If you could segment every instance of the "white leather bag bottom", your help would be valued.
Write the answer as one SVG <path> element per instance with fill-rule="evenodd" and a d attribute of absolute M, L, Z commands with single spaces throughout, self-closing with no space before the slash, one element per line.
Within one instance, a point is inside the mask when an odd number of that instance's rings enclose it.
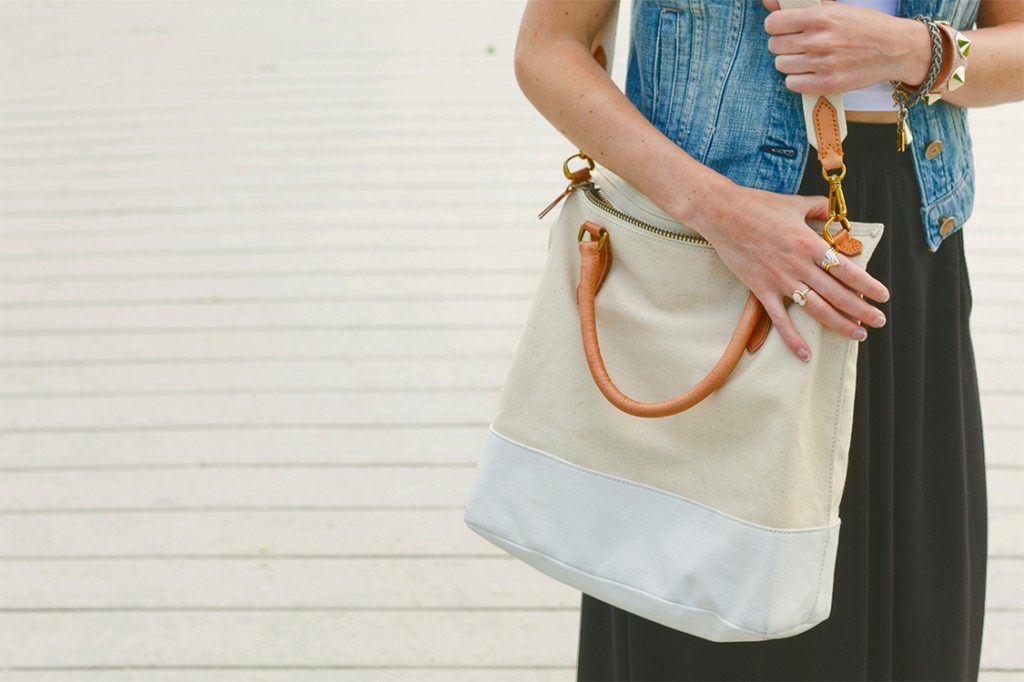
<path fill-rule="evenodd" d="M 829 616 L 839 525 L 801 530 L 781 530 L 749 523 L 677 495 L 581 467 L 511 441 L 492 431 L 466 515 L 466 524 L 486 539 L 541 571 L 603 601 L 663 625 L 716 641 L 752 641 L 796 635 Z"/>

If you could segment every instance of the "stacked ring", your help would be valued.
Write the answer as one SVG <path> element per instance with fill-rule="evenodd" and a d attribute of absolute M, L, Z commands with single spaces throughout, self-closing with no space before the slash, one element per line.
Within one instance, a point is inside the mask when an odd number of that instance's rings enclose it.
<path fill-rule="evenodd" d="M 831 247 L 824 256 L 819 266 L 827 272 L 833 267 L 841 264 L 837 256 L 837 250 L 835 247 Z"/>
<path fill-rule="evenodd" d="M 810 286 L 801 291 L 797 290 L 792 293 L 791 297 L 796 304 L 801 307 L 805 306 L 807 302 L 807 294 L 810 290 Z"/>

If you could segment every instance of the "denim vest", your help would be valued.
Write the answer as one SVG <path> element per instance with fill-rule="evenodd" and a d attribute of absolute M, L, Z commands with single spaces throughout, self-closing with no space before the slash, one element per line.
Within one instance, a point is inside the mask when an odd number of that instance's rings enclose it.
<path fill-rule="evenodd" d="M 801 96 L 785 88 L 784 75 L 776 70 L 763 25 L 768 13 L 760 0 L 634 0 L 626 88 L 626 95 L 654 126 L 696 159 L 741 185 L 782 193 L 795 194 L 803 176 L 808 150 Z M 963 226 L 972 212 L 974 197 L 974 166 L 966 109 L 939 101 L 930 106 L 923 102 L 911 108 L 908 118 L 914 139 L 907 152 L 912 154 L 922 201 L 920 210 L 928 248 L 935 252 L 943 240 Z M 980 0 L 900 0 L 897 15 L 905 18 L 921 14 L 944 19 L 962 30 L 973 26 Z M 941 151 L 929 160 L 924 151 L 933 141 L 941 141 Z"/>

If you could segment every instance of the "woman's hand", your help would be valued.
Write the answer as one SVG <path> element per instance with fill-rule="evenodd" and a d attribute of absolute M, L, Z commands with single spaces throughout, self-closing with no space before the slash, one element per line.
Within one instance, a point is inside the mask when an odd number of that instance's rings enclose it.
<path fill-rule="evenodd" d="M 772 12 L 765 21 L 764 28 L 769 33 L 768 48 L 775 56 L 776 69 L 787 75 L 786 86 L 793 91 L 803 93 L 835 93 L 859 89 L 881 81 L 895 80 L 918 85 L 926 78 L 931 60 L 931 39 L 927 28 L 917 20 L 895 17 L 870 9 L 829 1 L 818 7 L 780 11 L 778 0 L 764 0 L 764 5 Z"/>
<path fill-rule="evenodd" d="M 689 223 L 709 239 L 724 262 L 748 287 L 762 303 L 787 346 L 801 359 L 809 360 L 810 352 L 806 342 L 797 331 L 787 311 L 786 301 L 794 292 L 809 289 L 805 309 L 814 319 L 848 337 L 860 341 L 868 334 L 859 322 L 878 328 L 885 324 L 884 314 L 860 295 L 882 303 L 889 299 L 886 287 L 843 255 L 838 256 L 841 264 L 826 272 L 819 266 L 828 246 L 819 234 L 807 227 L 805 218 L 826 219 L 828 215 L 827 198 L 778 194 L 734 185 L 722 187 L 706 215 L 690 217 Z"/>
<path fill-rule="evenodd" d="M 780 11 L 778 0 L 763 0 L 764 5 L 772 12 L 764 23 L 769 34 L 768 49 L 776 55 L 776 68 L 787 75 L 786 84 L 789 89 L 801 93 L 850 91 L 884 80 L 897 80 L 917 87 L 926 78 L 931 60 L 931 43 L 927 28 L 919 21 L 891 16 L 876 11 L 826 0 L 821 7 Z M 987 106 L 1024 99 L 1024 3 L 1020 0 L 981 0 L 977 16 L 977 30 L 962 30 L 971 41 L 969 77 L 965 86 L 944 95 L 944 102 L 958 106 Z"/>

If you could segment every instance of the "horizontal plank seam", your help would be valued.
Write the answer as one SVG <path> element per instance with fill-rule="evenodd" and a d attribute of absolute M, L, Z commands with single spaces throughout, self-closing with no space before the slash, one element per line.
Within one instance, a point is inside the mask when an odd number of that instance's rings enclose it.
<path fill-rule="evenodd" d="M 155 514 L 190 514 L 247 512 L 258 513 L 295 513 L 328 512 L 333 513 L 379 511 L 423 512 L 428 511 L 455 511 L 464 509 L 465 505 L 358 505 L 332 506 L 328 505 L 290 506 L 263 505 L 259 506 L 220 506 L 128 507 L 20 508 L 8 508 L 0 509 L 0 516 L 110 515 Z"/>
<path fill-rule="evenodd" d="M 476 462 L 454 461 L 390 461 L 386 462 L 368 461 L 344 462 L 236 462 L 214 463 L 203 461 L 194 463 L 117 464 L 37 466 L 33 467 L 0 467 L 0 474 L 62 473 L 66 472 L 85 473 L 102 472 L 182 470 L 191 471 L 257 469 L 345 469 L 358 468 L 362 469 L 425 468 L 459 468 L 476 467 Z"/>
<path fill-rule="evenodd" d="M 0 608 L 0 613 L 9 614 L 87 613 L 229 613 L 239 612 L 250 613 L 310 612 L 315 613 L 377 612 L 400 613 L 437 612 L 441 613 L 460 612 L 485 612 L 490 613 L 513 612 L 579 612 L 578 606 L 425 606 L 342 606 L 338 607 L 324 606 L 213 606 L 129 607 L 22 607 Z"/>
<path fill-rule="evenodd" d="M 0 283 L 26 284 L 80 282 L 141 281 L 174 281 L 182 279 L 190 281 L 206 279 L 278 279 L 328 277 L 335 278 L 347 277 L 390 278 L 397 276 L 461 277 L 466 276 L 502 276 L 512 274 L 522 274 L 539 275 L 542 271 L 538 268 L 460 268 L 442 269 L 434 268 L 391 269 L 381 268 L 347 268 L 287 270 L 136 273 L 98 273 L 78 275 L 42 275 L 20 276 L 0 275 Z"/>
<path fill-rule="evenodd" d="M 509 293 L 511 294 L 472 294 L 406 295 L 402 296 L 386 295 L 332 296 L 328 295 L 312 296 L 244 297 L 230 296 L 201 296 L 185 298 L 115 299 L 94 299 L 35 301 L 0 301 L 0 310 L 45 310 L 67 308 L 83 309 L 88 308 L 161 307 L 179 306 L 220 307 L 232 305 L 293 305 L 297 303 L 427 303 L 470 302 L 523 301 L 532 299 L 531 295 Z"/>
<path fill-rule="evenodd" d="M 32 329 L 0 329 L 0 336 L 11 337 L 119 335 L 149 335 L 158 336 L 196 333 L 213 334 L 312 332 L 405 331 L 411 332 L 430 331 L 505 331 L 521 329 L 522 325 L 517 323 L 457 323 L 411 324 L 394 323 L 396 324 L 372 324 L 308 325 L 238 326 L 234 325 L 216 326 L 112 327 L 83 327 Z"/>
<path fill-rule="evenodd" d="M 0 362 L 0 367 L 14 368 L 23 367 L 98 366 L 130 365 L 193 364 L 282 363 L 359 362 L 470 362 L 495 359 L 512 359 L 512 353 L 491 353 L 427 354 L 420 355 L 398 354 L 367 355 L 363 354 L 335 355 L 267 356 L 247 356 L 243 355 L 215 357 L 160 357 L 32 360 Z"/>
<path fill-rule="evenodd" d="M 252 561 L 288 560 L 317 561 L 325 560 L 338 561 L 354 561 L 383 559 L 397 561 L 412 561 L 446 559 L 475 560 L 503 560 L 514 561 L 510 555 L 496 550 L 492 553 L 485 554 L 475 553 L 454 553 L 422 554 L 417 553 L 373 554 L 366 553 L 358 554 L 214 554 L 110 555 L 0 555 L 0 562 L 28 562 L 125 561 L 221 561 L 227 560 Z"/>
<path fill-rule="evenodd" d="M 473 386 L 469 384 L 458 386 L 349 386 L 327 387 L 318 386 L 302 387 L 282 387 L 278 388 L 257 386 L 225 389 L 187 389 L 141 390 L 79 391 L 45 392 L 0 392 L 0 399 L 9 400 L 73 400 L 85 398 L 156 397 L 177 396 L 181 397 L 200 396 L 243 395 L 247 396 L 309 394 L 401 394 L 405 393 L 418 394 L 447 393 L 485 393 L 499 391 L 502 387 L 498 385 Z"/>
<path fill-rule="evenodd" d="M 100 671 L 232 671 L 272 671 L 361 670 L 371 671 L 376 670 L 449 670 L 453 671 L 474 670 L 488 671 L 517 670 L 574 670 L 576 666 L 544 665 L 468 665 L 462 666 L 429 664 L 391 665 L 292 665 L 237 666 L 229 665 L 124 665 L 102 666 L 2 666 L 0 670 L 10 672 L 77 672 Z"/>
<path fill-rule="evenodd" d="M 14 428 L 1 428 L 0 434 L 81 433 L 113 433 L 183 431 L 254 430 L 337 429 L 403 429 L 418 428 L 431 429 L 454 428 L 486 428 L 489 424 L 485 422 L 361 422 L 339 423 L 332 422 L 316 423 L 251 423 L 247 422 L 208 424 L 146 424 L 122 426 L 118 425 L 62 426 Z"/>

